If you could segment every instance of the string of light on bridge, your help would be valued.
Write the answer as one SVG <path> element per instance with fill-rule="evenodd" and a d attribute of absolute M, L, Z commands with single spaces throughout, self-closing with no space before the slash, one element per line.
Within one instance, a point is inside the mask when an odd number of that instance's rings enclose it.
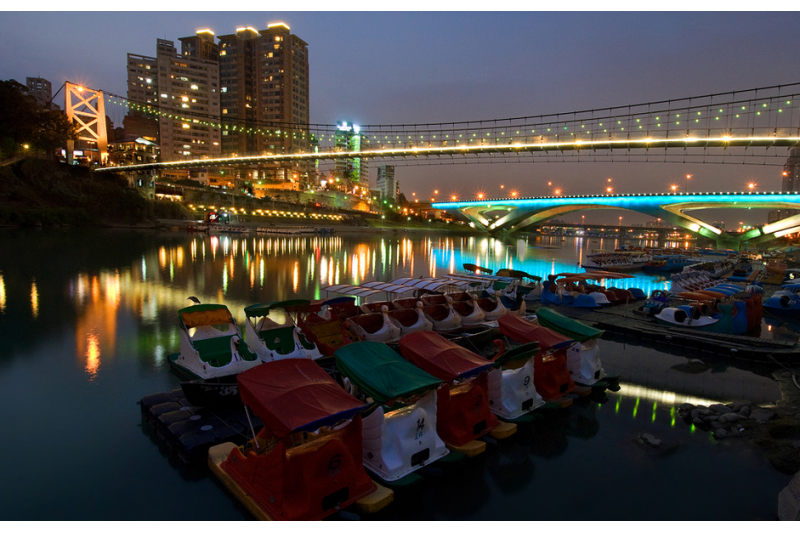
<path fill-rule="evenodd" d="M 705 132 L 707 136 L 721 135 L 744 136 L 771 129 L 776 134 L 797 134 L 800 116 L 800 83 L 786 85 L 600 109 L 514 118 L 429 124 L 369 125 L 361 126 L 361 135 L 378 150 L 397 146 L 427 148 L 465 145 L 470 146 L 505 143 L 562 142 L 625 138 L 632 139 L 644 137 L 667 139 L 676 134 L 691 136 L 693 131 Z M 302 125 L 283 123 L 248 121 L 242 125 L 238 119 L 222 120 L 214 115 L 189 112 L 164 111 L 158 104 L 137 102 L 109 93 L 110 103 L 159 117 L 182 121 L 188 124 L 272 137 L 308 139 L 321 143 L 334 143 L 337 125 L 310 124 Z"/>

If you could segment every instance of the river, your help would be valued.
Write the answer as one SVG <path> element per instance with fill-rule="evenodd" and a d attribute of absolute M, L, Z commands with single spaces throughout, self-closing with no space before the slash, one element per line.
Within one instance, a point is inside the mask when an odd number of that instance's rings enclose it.
<path fill-rule="evenodd" d="M 590 242 L 562 237 L 497 240 L 487 237 L 404 233 L 361 236 L 302 237 L 220 236 L 135 230 L 7 229 L 0 231 L 0 388 L 3 392 L 1 455 L 5 458 L 0 513 L 1 520 L 248 520 L 249 514 L 210 477 L 205 466 L 183 467 L 152 434 L 136 402 L 145 395 L 177 389 L 181 380 L 170 372 L 166 357 L 180 348 L 177 310 L 190 305 L 187 296 L 226 304 L 241 324 L 246 305 L 296 298 L 321 299 L 325 285 L 456 273 L 466 261 L 491 268 L 515 268 L 539 275 L 577 270 L 582 257 L 592 248 L 614 249 L 616 241 Z M 767 368 L 732 366 L 724 360 L 711 361 L 704 372 L 687 371 L 686 360 L 696 356 L 601 339 L 601 355 L 606 371 L 622 375 L 622 389 L 596 402 L 582 402 L 538 422 L 453 471 L 425 480 L 419 488 L 397 494 L 395 502 L 375 518 L 434 520 L 772 520 L 777 514 L 777 494 L 791 478 L 772 469 L 761 452 L 741 440 L 719 441 L 677 419 L 676 406 L 685 401 L 704 402 L 739 399 L 772 404 L 781 396 Z M 640 274 L 618 286 L 638 286 L 647 292 L 668 287 L 665 279 Z M 643 448 L 634 439 L 645 431 L 665 440 L 662 449 Z"/>

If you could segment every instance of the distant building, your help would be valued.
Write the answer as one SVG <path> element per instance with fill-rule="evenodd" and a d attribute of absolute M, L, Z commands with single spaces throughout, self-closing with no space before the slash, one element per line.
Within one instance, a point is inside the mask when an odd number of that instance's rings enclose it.
<path fill-rule="evenodd" d="M 143 137 L 149 137 L 147 129 L 153 123 L 146 119 L 158 117 L 158 143 L 161 147 L 161 161 L 169 161 L 217 157 L 221 154 L 219 119 L 219 70 L 213 32 L 202 30 L 195 36 L 182 38 L 182 54 L 178 54 L 172 41 L 157 39 L 157 58 L 128 54 L 128 95 L 131 105 L 131 115 L 138 118 L 126 120 L 125 124 L 142 128 L 135 133 L 144 133 Z"/>
<path fill-rule="evenodd" d="M 132 103 L 125 121 L 126 134 L 152 139 L 162 146 L 162 161 L 227 156 L 283 154 L 306 152 L 313 148 L 309 129 L 309 77 L 307 44 L 291 32 L 285 23 L 272 23 L 264 30 L 247 27 L 237 28 L 235 33 L 220 36 L 218 44 L 211 29 L 198 30 L 195 35 L 181 38 L 181 53 L 177 54 L 173 41 L 157 40 L 157 57 L 128 54 L 128 97 Z M 261 166 L 250 173 L 257 189 L 275 187 L 302 189 L 316 174 L 313 162 L 282 162 Z"/>
<path fill-rule="evenodd" d="M 250 27 L 239 27 L 234 34 L 219 36 L 220 96 L 222 120 L 228 127 L 222 129 L 222 153 L 226 155 L 281 154 L 308 152 L 313 145 L 308 127 L 310 114 L 309 93 L 309 72 L 307 43 L 290 32 L 290 28 L 285 23 L 272 23 L 263 31 Z M 257 174 L 261 183 L 255 182 L 254 188 L 285 188 L 284 182 L 289 182 L 296 189 L 301 189 L 310 182 L 314 172 L 313 163 L 307 162 L 292 163 L 282 162 L 269 165 L 262 165 Z"/>
<path fill-rule="evenodd" d="M 796 148 L 791 148 L 790 155 L 783 167 L 782 178 L 782 183 L 781 192 L 800 192 L 800 149 Z M 778 209 L 770 212 L 768 216 L 768 222 L 772 223 L 776 221 L 799 213 L 799 210 Z"/>
<path fill-rule="evenodd" d="M 396 202 L 398 195 L 399 187 L 394 177 L 394 165 L 382 165 L 378 167 L 377 182 L 377 188 L 380 192 L 380 199 L 390 199 Z"/>
<path fill-rule="evenodd" d="M 51 82 L 43 78 L 35 77 L 37 78 L 26 77 L 26 84 L 29 94 L 34 97 L 38 105 L 44 107 L 48 107 L 55 110 L 59 110 L 60 107 L 52 103 L 52 87 Z"/>
<path fill-rule="evenodd" d="M 111 166 L 116 166 L 154 163 L 158 161 L 160 150 L 159 146 L 155 143 L 140 137 L 139 138 L 129 136 L 119 140 L 109 141 L 108 146 L 108 164 Z"/>
<path fill-rule="evenodd" d="M 356 158 L 340 159 L 336 160 L 335 167 L 335 173 L 343 179 L 349 182 L 349 191 L 352 192 L 355 187 L 364 188 L 369 188 L 369 175 L 368 160 L 355 157 Z M 335 134 L 335 151 L 342 151 L 346 152 L 361 151 L 369 141 L 368 138 L 360 134 L 360 127 L 356 124 L 345 122 L 339 122 L 337 125 L 337 130 Z"/>

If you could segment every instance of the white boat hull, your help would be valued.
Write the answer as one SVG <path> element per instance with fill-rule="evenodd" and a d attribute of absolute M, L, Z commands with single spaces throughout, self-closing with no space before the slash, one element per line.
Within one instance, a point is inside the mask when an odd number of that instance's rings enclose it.
<path fill-rule="evenodd" d="M 521 367 L 517 369 L 493 369 L 488 376 L 488 385 L 489 407 L 493 413 L 506 419 L 513 420 L 545 404 L 545 402 L 535 389 L 533 377 L 534 373 L 533 359 L 531 358 Z"/>
<path fill-rule="evenodd" d="M 443 457 L 449 453 L 444 443 L 437 434 L 436 391 L 430 391 L 415 404 L 385 413 L 383 406 L 379 406 L 374 412 L 362 419 L 362 459 L 364 466 L 386 481 L 395 481 L 418 469 Z"/>

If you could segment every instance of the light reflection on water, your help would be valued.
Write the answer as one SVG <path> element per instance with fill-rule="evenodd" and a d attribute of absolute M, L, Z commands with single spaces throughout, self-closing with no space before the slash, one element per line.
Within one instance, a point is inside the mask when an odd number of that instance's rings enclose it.
<path fill-rule="evenodd" d="M 94 238 L 120 244 L 91 262 L 78 256 L 85 232 L 61 232 L 50 242 L 46 232 L 25 234 L 26 244 L 68 242 L 59 259 L 74 259 L 71 269 L 32 269 L 0 257 L 0 330 L 5 340 L 20 340 L 0 355 L 0 387 L 12 397 L 27 398 L 5 414 L 11 421 L 5 425 L 16 438 L 0 445 L 1 455 L 17 453 L 20 440 L 39 467 L 33 473 L 25 460 L 7 466 L 7 472 L 22 488 L 7 496 L 0 519 L 239 519 L 248 517 L 204 474 L 188 478 L 163 456 L 157 443 L 147 438 L 135 402 L 144 395 L 176 389 L 180 380 L 169 372 L 166 357 L 180 347 L 177 310 L 190 305 L 187 296 L 226 304 L 241 325 L 247 305 L 296 298 L 324 298 L 321 286 L 461 271 L 463 262 L 521 269 L 537 275 L 576 270 L 582 255 L 599 244 L 547 238 L 501 240 L 484 237 L 391 235 L 314 237 L 211 237 L 171 233 L 104 233 Z M 730 371 L 685 378 L 686 386 L 662 379 L 680 359 L 666 353 L 656 367 L 643 351 L 604 342 L 602 354 L 606 370 L 624 375 L 620 394 L 608 393 L 607 404 L 577 404 L 488 452 L 485 456 L 422 486 L 418 503 L 403 495 L 387 511 L 393 518 L 510 519 L 591 519 L 772 518 L 777 491 L 788 483 L 761 464 L 757 455 L 735 461 L 714 451 L 700 430 L 693 434 L 676 417 L 673 402 L 718 398 L 713 387 Z M 686 441 L 673 457 L 650 462 L 630 439 L 642 430 Z M 647 490 L 591 493 L 579 492 L 592 484 L 574 482 L 588 471 L 594 480 L 620 479 L 623 487 L 646 483 Z M 47 418 L 47 432 L 58 436 L 59 447 L 41 436 L 41 415 L 57 403 L 61 416 Z M 688 486 L 682 481 L 705 467 L 720 474 L 718 479 L 697 479 Z M 658 279 L 638 274 L 639 286 L 646 291 L 663 287 Z M 735 375 L 740 389 L 752 388 L 753 379 L 743 369 Z M 708 504 L 701 508 L 681 506 L 681 502 L 693 497 Z M 5 249 L 20 248 L 8 233 L 0 236 Z M 133 489 L 127 498 L 118 498 L 120 484 Z M 735 505 L 730 498 L 740 497 L 752 506 Z M 712 490 L 720 484 L 734 488 L 724 492 Z M 735 487 L 741 477 L 747 484 Z"/>

